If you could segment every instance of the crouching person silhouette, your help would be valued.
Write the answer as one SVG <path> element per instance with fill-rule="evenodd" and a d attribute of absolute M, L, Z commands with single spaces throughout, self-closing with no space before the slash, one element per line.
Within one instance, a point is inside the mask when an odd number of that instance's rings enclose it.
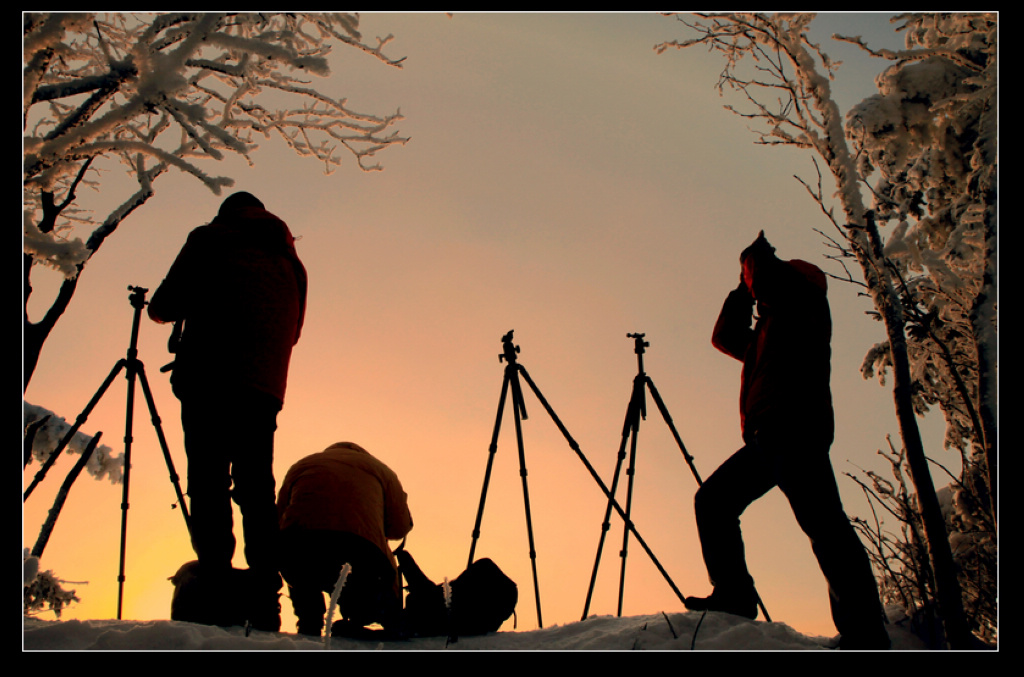
<path fill-rule="evenodd" d="M 361 447 L 351 442 L 342 442 L 299 460 L 288 471 L 282 483 L 277 503 L 282 543 L 281 570 L 288 587 L 300 634 L 320 636 L 326 610 L 325 595 L 332 592 L 346 563 L 352 566 L 338 601 L 339 621 L 326 630 L 336 635 L 363 636 L 367 625 L 380 624 L 388 635 L 401 634 L 402 592 L 396 559 L 387 541 L 403 539 L 413 527 L 406 494 L 395 472 Z"/>
<path fill-rule="evenodd" d="M 280 628 L 279 594 L 282 584 L 277 561 L 276 487 L 272 468 L 277 415 L 284 402 L 290 354 L 300 335 L 305 313 L 307 278 L 288 227 L 251 194 L 242 192 L 225 198 L 214 221 L 193 230 L 149 303 L 148 314 L 153 320 L 183 327 L 176 346 L 171 385 L 180 402 L 186 456 L 192 544 L 198 559 L 198 576 L 209 600 L 241 597 L 248 608 L 242 610 L 225 608 L 201 621 L 227 626 L 244 617 L 256 629 L 276 631 Z M 233 532 L 232 499 L 240 506 L 248 570 L 243 577 L 231 567 L 236 544 Z"/>
<path fill-rule="evenodd" d="M 744 446 L 723 463 L 700 487 L 695 497 L 695 513 L 703 555 L 713 590 L 709 597 L 685 599 L 688 609 L 722 611 L 752 618 L 757 616 L 757 596 L 746 564 L 739 518 L 748 506 L 777 485 L 784 494 L 808 539 L 828 584 L 832 616 L 840 636 L 840 648 L 889 648 L 879 596 L 866 552 L 843 508 L 828 453 L 834 437 L 834 415 L 830 389 L 831 321 L 825 274 L 805 261 L 778 259 L 763 232 L 742 252 L 740 285 L 728 295 L 714 329 L 712 343 L 717 349 L 743 363 L 740 396 L 741 423 Z M 756 303 L 757 317 L 751 328 Z"/>

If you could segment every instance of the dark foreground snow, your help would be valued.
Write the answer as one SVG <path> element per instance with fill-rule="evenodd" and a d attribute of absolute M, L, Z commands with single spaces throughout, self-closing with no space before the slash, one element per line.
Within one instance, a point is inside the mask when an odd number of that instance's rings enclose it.
<path fill-rule="evenodd" d="M 466 637 L 450 643 L 441 637 L 389 642 L 361 641 L 347 639 L 315 640 L 286 632 L 274 633 L 254 631 L 246 638 L 243 628 L 220 628 L 166 620 L 144 621 L 92 620 L 51 621 L 25 617 L 23 627 L 23 649 L 31 651 L 65 650 L 148 651 L 238 651 L 262 650 L 283 651 L 299 650 L 398 651 L 625 651 L 633 650 L 786 651 L 827 650 L 833 638 L 803 635 L 783 623 L 766 623 L 718 613 L 701 614 L 692 612 L 647 615 L 630 617 L 596 616 L 583 621 L 524 632 L 500 632 L 478 637 Z M 898 619 L 889 628 L 894 650 L 925 650 L 925 644 L 905 628 L 905 619 Z"/>

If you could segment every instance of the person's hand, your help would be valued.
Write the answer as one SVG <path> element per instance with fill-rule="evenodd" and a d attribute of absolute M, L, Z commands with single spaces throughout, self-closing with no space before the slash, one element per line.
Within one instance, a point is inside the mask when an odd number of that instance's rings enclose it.
<path fill-rule="evenodd" d="M 734 291 L 737 296 L 741 296 L 753 303 L 754 299 L 741 271 L 738 285 Z"/>

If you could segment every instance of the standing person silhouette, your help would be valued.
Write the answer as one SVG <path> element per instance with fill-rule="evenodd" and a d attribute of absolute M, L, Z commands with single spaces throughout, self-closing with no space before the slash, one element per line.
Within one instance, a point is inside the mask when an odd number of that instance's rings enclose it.
<path fill-rule="evenodd" d="M 762 232 L 741 254 L 741 284 L 728 295 L 714 328 L 712 342 L 717 349 L 743 363 L 740 397 L 741 424 L 744 446 L 723 463 L 700 487 L 695 497 L 695 513 L 704 559 L 714 589 L 709 597 L 685 599 L 687 609 L 721 611 L 753 618 L 757 615 L 757 595 L 746 565 L 739 518 L 748 506 L 777 485 L 784 493 L 802 530 L 807 535 L 828 585 L 833 620 L 840 634 L 840 649 L 882 649 L 890 646 L 878 592 L 865 550 L 843 508 L 828 452 L 834 439 L 834 415 L 830 388 L 831 326 L 826 277 L 819 268 L 801 260 L 780 260 Z"/>
<path fill-rule="evenodd" d="M 224 200 L 212 222 L 193 230 L 149 304 L 148 314 L 154 321 L 183 323 L 170 383 L 179 400 L 187 459 L 192 539 L 204 582 L 212 591 L 228 584 L 235 545 L 231 499 L 240 506 L 249 576 L 249 621 L 255 628 L 276 631 L 280 627 L 278 543 L 275 480 L 272 467 L 277 416 L 284 402 L 290 356 L 304 323 L 307 287 L 307 274 L 297 255 L 293 237 L 286 224 L 249 193 L 237 192 Z"/>

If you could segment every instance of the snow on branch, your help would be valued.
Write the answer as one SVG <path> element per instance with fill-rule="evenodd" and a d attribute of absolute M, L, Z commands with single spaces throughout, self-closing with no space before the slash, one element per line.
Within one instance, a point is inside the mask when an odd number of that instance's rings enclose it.
<path fill-rule="evenodd" d="M 28 13 L 24 15 L 23 180 L 26 190 L 26 224 L 42 222 L 41 201 L 28 195 L 62 190 L 87 159 L 94 162 L 89 172 L 100 171 L 100 160 L 111 159 L 143 185 L 170 167 L 194 176 L 216 194 L 233 181 L 210 173 L 200 163 L 221 161 L 228 153 L 243 157 L 251 164 L 256 145 L 250 141 L 253 134 L 278 137 L 297 154 L 322 161 L 328 174 L 350 156 L 364 172 L 382 168 L 369 159 L 388 147 L 408 141 L 393 128 L 403 118 L 400 112 L 381 115 L 351 109 L 344 98 L 329 96 L 310 84 L 308 78 L 329 76 L 331 46 L 340 45 L 361 50 L 388 66 L 401 67 L 402 59 L 391 59 L 382 52 L 392 36 L 365 41 L 358 31 L 359 15 L 332 13 L 182 13 L 152 14 Z M 60 241 L 44 242 L 27 226 L 26 254 L 45 257 Z M 58 232 L 74 225 L 63 214 Z"/>
<path fill-rule="evenodd" d="M 745 112 L 731 105 L 724 106 L 727 110 L 742 117 L 762 121 L 765 126 L 759 133 L 759 143 L 769 145 L 781 144 L 821 150 L 825 145 L 824 139 L 831 131 L 826 112 L 818 105 L 822 99 L 819 91 L 833 76 L 837 65 L 818 46 L 807 39 L 806 31 L 815 14 L 784 14 L 774 15 L 701 13 L 695 22 L 676 15 L 677 20 L 698 33 L 698 37 L 682 41 L 667 41 L 654 46 L 659 55 L 670 48 L 682 49 L 705 44 L 709 50 L 721 52 L 727 62 L 716 85 L 721 95 L 726 88 L 741 92 L 753 110 Z M 820 63 L 828 78 L 817 76 L 816 63 Z"/>
<path fill-rule="evenodd" d="M 91 253 L 80 238 L 65 239 L 58 233 L 46 233 L 40 230 L 29 213 L 25 211 L 23 221 L 23 247 L 26 253 L 31 255 L 34 262 L 53 268 L 62 274 L 66 278 L 74 278 L 78 273 L 78 266 L 89 258 Z"/>
<path fill-rule="evenodd" d="M 24 401 L 23 406 L 23 422 L 26 429 L 35 422 L 46 418 L 45 423 L 35 431 L 31 451 L 33 459 L 42 464 L 47 460 L 71 427 L 63 418 L 42 407 Z M 110 446 L 101 444 L 92 452 L 85 469 L 97 480 L 107 478 L 113 484 L 118 484 L 122 481 L 124 460 L 123 453 L 114 455 Z M 81 454 L 87 447 L 93 437 L 77 431 L 65 448 L 65 454 Z"/>

